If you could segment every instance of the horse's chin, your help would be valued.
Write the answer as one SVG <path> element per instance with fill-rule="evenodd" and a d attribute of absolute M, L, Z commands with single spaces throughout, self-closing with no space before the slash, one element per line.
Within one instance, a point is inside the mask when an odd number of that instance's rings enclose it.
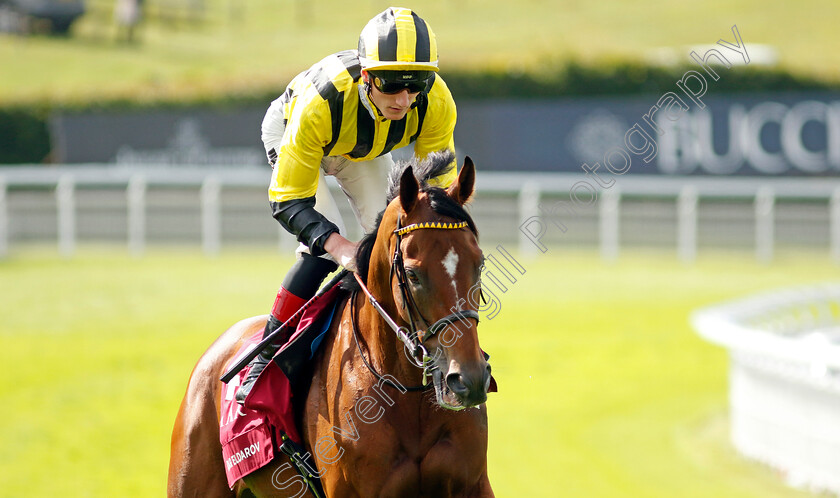
<path fill-rule="evenodd" d="M 443 380 L 443 376 L 440 369 L 436 369 L 432 374 L 433 385 L 434 385 L 437 404 L 443 408 L 454 411 L 459 411 L 468 408 L 463 403 L 449 388 Z"/>

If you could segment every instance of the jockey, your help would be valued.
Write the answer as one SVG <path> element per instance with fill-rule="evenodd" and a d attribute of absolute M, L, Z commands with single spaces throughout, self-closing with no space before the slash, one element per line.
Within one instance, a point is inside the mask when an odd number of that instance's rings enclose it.
<path fill-rule="evenodd" d="M 296 261 L 283 280 L 265 328 L 264 337 L 285 322 L 316 292 L 324 277 L 341 266 L 352 271 L 357 244 L 348 240 L 338 209 L 325 181 L 325 174 L 334 176 L 348 199 L 357 220 L 365 232 L 373 231 L 378 213 L 384 209 L 388 172 L 394 164 L 389 151 L 414 143 L 414 154 L 422 159 L 431 152 L 447 148 L 454 152 L 455 105 L 449 89 L 439 76 L 436 39 L 431 27 L 411 9 L 391 7 L 369 21 L 359 37 L 358 51 L 349 50 L 330 55 L 293 79 L 283 94 L 270 105 L 262 124 L 262 138 L 273 173 L 269 189 L 269 200 L 274 218 L 300 242 Z M 243 403 L 255 380 L 280 347 L 272 344 L 252 360 L 248 374 L 236 394 L 237 401 Z M 458 176 L 453 163 L 453 168 L 430 183 L 447 188 Z"/>

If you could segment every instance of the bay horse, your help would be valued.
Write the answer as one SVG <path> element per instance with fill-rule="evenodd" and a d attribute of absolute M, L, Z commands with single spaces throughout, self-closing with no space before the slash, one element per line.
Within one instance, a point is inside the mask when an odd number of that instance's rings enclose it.
<path fill-rule="evenodd" d="M 491 382 L 490 369 L 477 337 L 480 273 L 483 263 L 474 222 L 463 207 L 473 194 L 476 168 L 467 156 L 455 182 L 446 190 L 429 186 L 427 181 L 443 173 L 454 159 L 451 153 L 432 153 L 424 162 L 405 165 L 399 162 L 389 177 L 388 207 L 380 214 L 377 228 L 360 242 L 356 258 L 359 281 L 380 304 L 380 310 L 362 292 L 355 292 L 341 304 L 312 366 L 311 383 L 297 414 L 303 444 L 313 457 L 327 497 L 494 497 L 487 474 L 487 392 Z M 286 455 L 279 452 L 272 462 L 235 483 L 233 490 L 227 486 L 219 437 L 220 400 L 224 386 L 218 378 L 245 340 L 264 328 L 266 315 L 240 321 L 220 336 L 201 357 L 193 371 L 172 432 L 168 496 L 235 497 L 314 496 L 297 477 Z M 402 337 L 387 326 L 389 321 L 399 327 Z"/>

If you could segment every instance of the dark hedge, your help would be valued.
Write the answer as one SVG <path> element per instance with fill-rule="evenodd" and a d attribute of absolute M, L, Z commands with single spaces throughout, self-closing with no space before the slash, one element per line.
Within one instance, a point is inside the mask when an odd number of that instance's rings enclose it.
<path fill-rule="evenodd" d="M 586 65 L 572 62 L 557 66 L 551 66 L 538 73 L 521 73 L 497 71 L 469 72 L 447 71 L 442 73 L 456 99 L 527 99 L 584 96 L 658 94 L 674 90 L 676 81 L 689 70 L 702 70 L 697 66 L 673 67 L 649 66 L 632 63 Z M 48 119 L 52 111 L 81 112 L 89 111 L 169 109 L 190 107 L 219 108 L 249 105 L 267 105 L 282 92 L 282 88 L 263 89 L 232 95 L 204 96 L 193 101 L 167 100 L 140 103 L 127 100 L 101 101 L 63 105 L 58 104 L 16 105 L 0 108 L 0 164 L 12 164 L 48 162 L 51 148 L 48 126 Z M 734 67 L 729 69 L 714 66 L 721 78 L 713 86 L 715 95 L 728 93 L 768 92 L 822 90 L 839 90 L 840 83 L 819 80 L 786 72 L 778 69 L 755 67 Z"/>

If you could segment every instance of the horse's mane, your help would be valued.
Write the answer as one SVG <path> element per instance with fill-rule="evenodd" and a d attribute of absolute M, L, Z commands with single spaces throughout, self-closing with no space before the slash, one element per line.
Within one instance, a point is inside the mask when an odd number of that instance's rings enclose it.
<path fill-rule="evenodd" d="M 441 215 L 460 221 L 466 221 L 471 231 L 478 236 L 478 231 L 472 218 L 463 207 L 447 195 L 446 190 L 431 186 L 427 183 L 432 179 L 449 172 L 454 166 L 455 155 L 450 150 L 445 149 L 440 151 L 431 153 L 422 161 L 418 161 L 416 157 L 409 161 L 403 161 L 397 162 L 390 172 L 388 178 L 388 188 L 386 200 L 386 205 L 399 196 L 399 184 L 401 176 L 407 167 L 411 166 L 414 174 L 420 185 L 420 191 L 427 194 L 433 211 Z M 376 235 L 380 226 L 384 211 L 379 212 L 374 229 L 360 240 L 355 257 L 358 275 L 366 282 L 370 261 L 371 254 L 376 241 Z M 356 280 L 350 279 L 354 284 Z"/>
<path fill-rule="evenodd" d="M 448 149 L 444 149 L 429 154 L 420 162 L 415 155 L 410 161 L 400 161 L 396 163 L 389 173 L 386 200 L 386 206 L 399 195 L 400 179 L 407 167 L 412 167 L 414 175 L 422 187 L 428 187 L 428 181 L 434 178 L 447 173 L 454 167 L 454 153 Z"/>

